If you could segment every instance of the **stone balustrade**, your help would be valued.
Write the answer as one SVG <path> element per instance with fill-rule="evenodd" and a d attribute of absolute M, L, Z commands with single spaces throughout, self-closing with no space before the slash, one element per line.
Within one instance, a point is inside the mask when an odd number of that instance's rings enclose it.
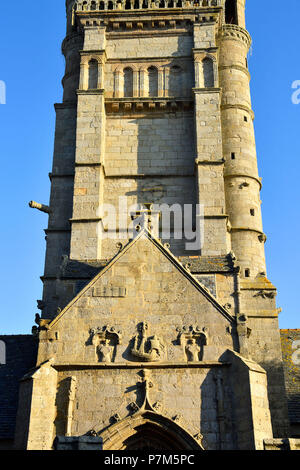
<path fill-rule="evenodd" d="M 100 0 L 78 0 L 73 7 L 77 12 L 88 11 L 123 10 L 157 9 L 168 8 L 184 8 L 217 7 L 222 5 L 222 0 L 195 0 L 197 1 L 189 0 L 149 0 Z"/>

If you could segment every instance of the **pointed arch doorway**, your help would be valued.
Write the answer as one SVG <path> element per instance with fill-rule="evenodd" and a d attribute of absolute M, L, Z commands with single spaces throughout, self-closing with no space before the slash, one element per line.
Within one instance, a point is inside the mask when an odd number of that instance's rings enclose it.
<path fill-rule="evenodd" d="M 111 426 L 99 435 L 103 438 L 103 449 L 107 450 L 148 451 L 146 452 L 159 451 L 176 451 L 199 450 L 204 450 L 201 444 L 201 442 L 178 424 L 172 420 L 156 413 L 147 411 L 124 419 Z"/>
<path fill-rule="evenodd" d="M 160 429 L 156 426 L 150 423 L 141 426 L 135 431 L 138 431 L 123 442 L 123 446 L 121 450 L 134 451 L 154 452 L 161 451 L 177 451 L 182 450 L 182 443 L 178 441 L 175 435 L 170 435 Z"/>

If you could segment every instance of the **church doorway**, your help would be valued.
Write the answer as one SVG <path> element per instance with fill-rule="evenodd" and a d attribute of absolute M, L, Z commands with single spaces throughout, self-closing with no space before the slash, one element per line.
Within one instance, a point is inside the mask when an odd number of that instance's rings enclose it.
<path fill-rule="evenodd" d="M 144 451 L 149 452 L 160 451 L 171 451 L 171 452 L 195 450 L 204 450 L 198 436 L 193 437 L 187 430 L 183 428 L 173 420 L 151 411 L 145 411 L 126 418 L 105 429 L 100 435 L 103 440 L 103 450 L 109 450 Z"/>
<path fill-rule="evenodd" d="M 123 445 L 122 450 L 133 451 L 155 452 L 164 451 L 174 451 L 187 450 L 183 446 L 178 440 L 175 435 L 171 435 L 163 431 L 156 426 L 152 424 L 148 423 L 143 425 L 136 429 L 136 433 L 124 441 Z"/>

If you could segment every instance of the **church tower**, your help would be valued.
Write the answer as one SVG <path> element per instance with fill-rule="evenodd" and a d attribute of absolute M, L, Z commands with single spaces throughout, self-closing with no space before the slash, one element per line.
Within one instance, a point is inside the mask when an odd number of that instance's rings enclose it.
<path fill-rule="evenodd" d="M 263 449 L 267 439 L 288 436 L 288 426 L 276 302 L 276 289 L 267 278 L 264 249 L 266 238 L 262 224 L 260 192 L 262 183 L 258 173 L 247 58 L 251 42 L 245 23 L 245 0 L 66 0 L 68 32 L 61 48 L 66 60 L 63 102 L 55 105 L 57 120 L 49 207 L 30 203 L 49 214 L 43 298 L 38 304 L 42 312 L 37 330 L 39 349 L 36 371 L 24 379 L 21 386 L 16 443 L 19 448 L 44 449 L 103 445 L 103 449 Z M 170 215 L 168 231 L 163 226 Z"/>

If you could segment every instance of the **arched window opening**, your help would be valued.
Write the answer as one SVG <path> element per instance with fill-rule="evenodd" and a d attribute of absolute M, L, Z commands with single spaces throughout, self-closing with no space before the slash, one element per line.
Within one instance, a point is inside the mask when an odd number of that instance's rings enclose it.
<path fill-rule="evenodd" d="M 131 68 L 125 68 L 124 71 L 124 97 L 132 97 L 133 95 L 133 72 Z"/>
<path fill-rule="evenodd" d="M 171 67 L 170 71 L 169 80 L 169 96 L 179 97 L 182 93 L 182 71 L 181 67 L 175 65 Z"/>
<path fill-rule="evenodd" d="M 152 66 L 148 68 L 148 96 L 150 97 L 154 97 L 158 96 L 158 72 L 156 68 Z"/>
<path fill-rule="evenodd" d="M 237 6 L 236 0 L 226 0 L 225 5 L 225 20 L 226 24 L 234 24 L 238 25 Z"/>
<path fill-rule="evenodd" d="M 213 60 L 209 58 L 205 58 L 202 62 L 203 72 L 203 76 L 204 86 L 205 88 L 210 87 L 214 87 L 214 65 Z"/>
<path fill-rule="evenodd" d="M 91 89 L 97 89 L 98 85 L 98 63 L 96 60 L 92 59 L 89 63 L 89 77 L 88 88 Z"/>

